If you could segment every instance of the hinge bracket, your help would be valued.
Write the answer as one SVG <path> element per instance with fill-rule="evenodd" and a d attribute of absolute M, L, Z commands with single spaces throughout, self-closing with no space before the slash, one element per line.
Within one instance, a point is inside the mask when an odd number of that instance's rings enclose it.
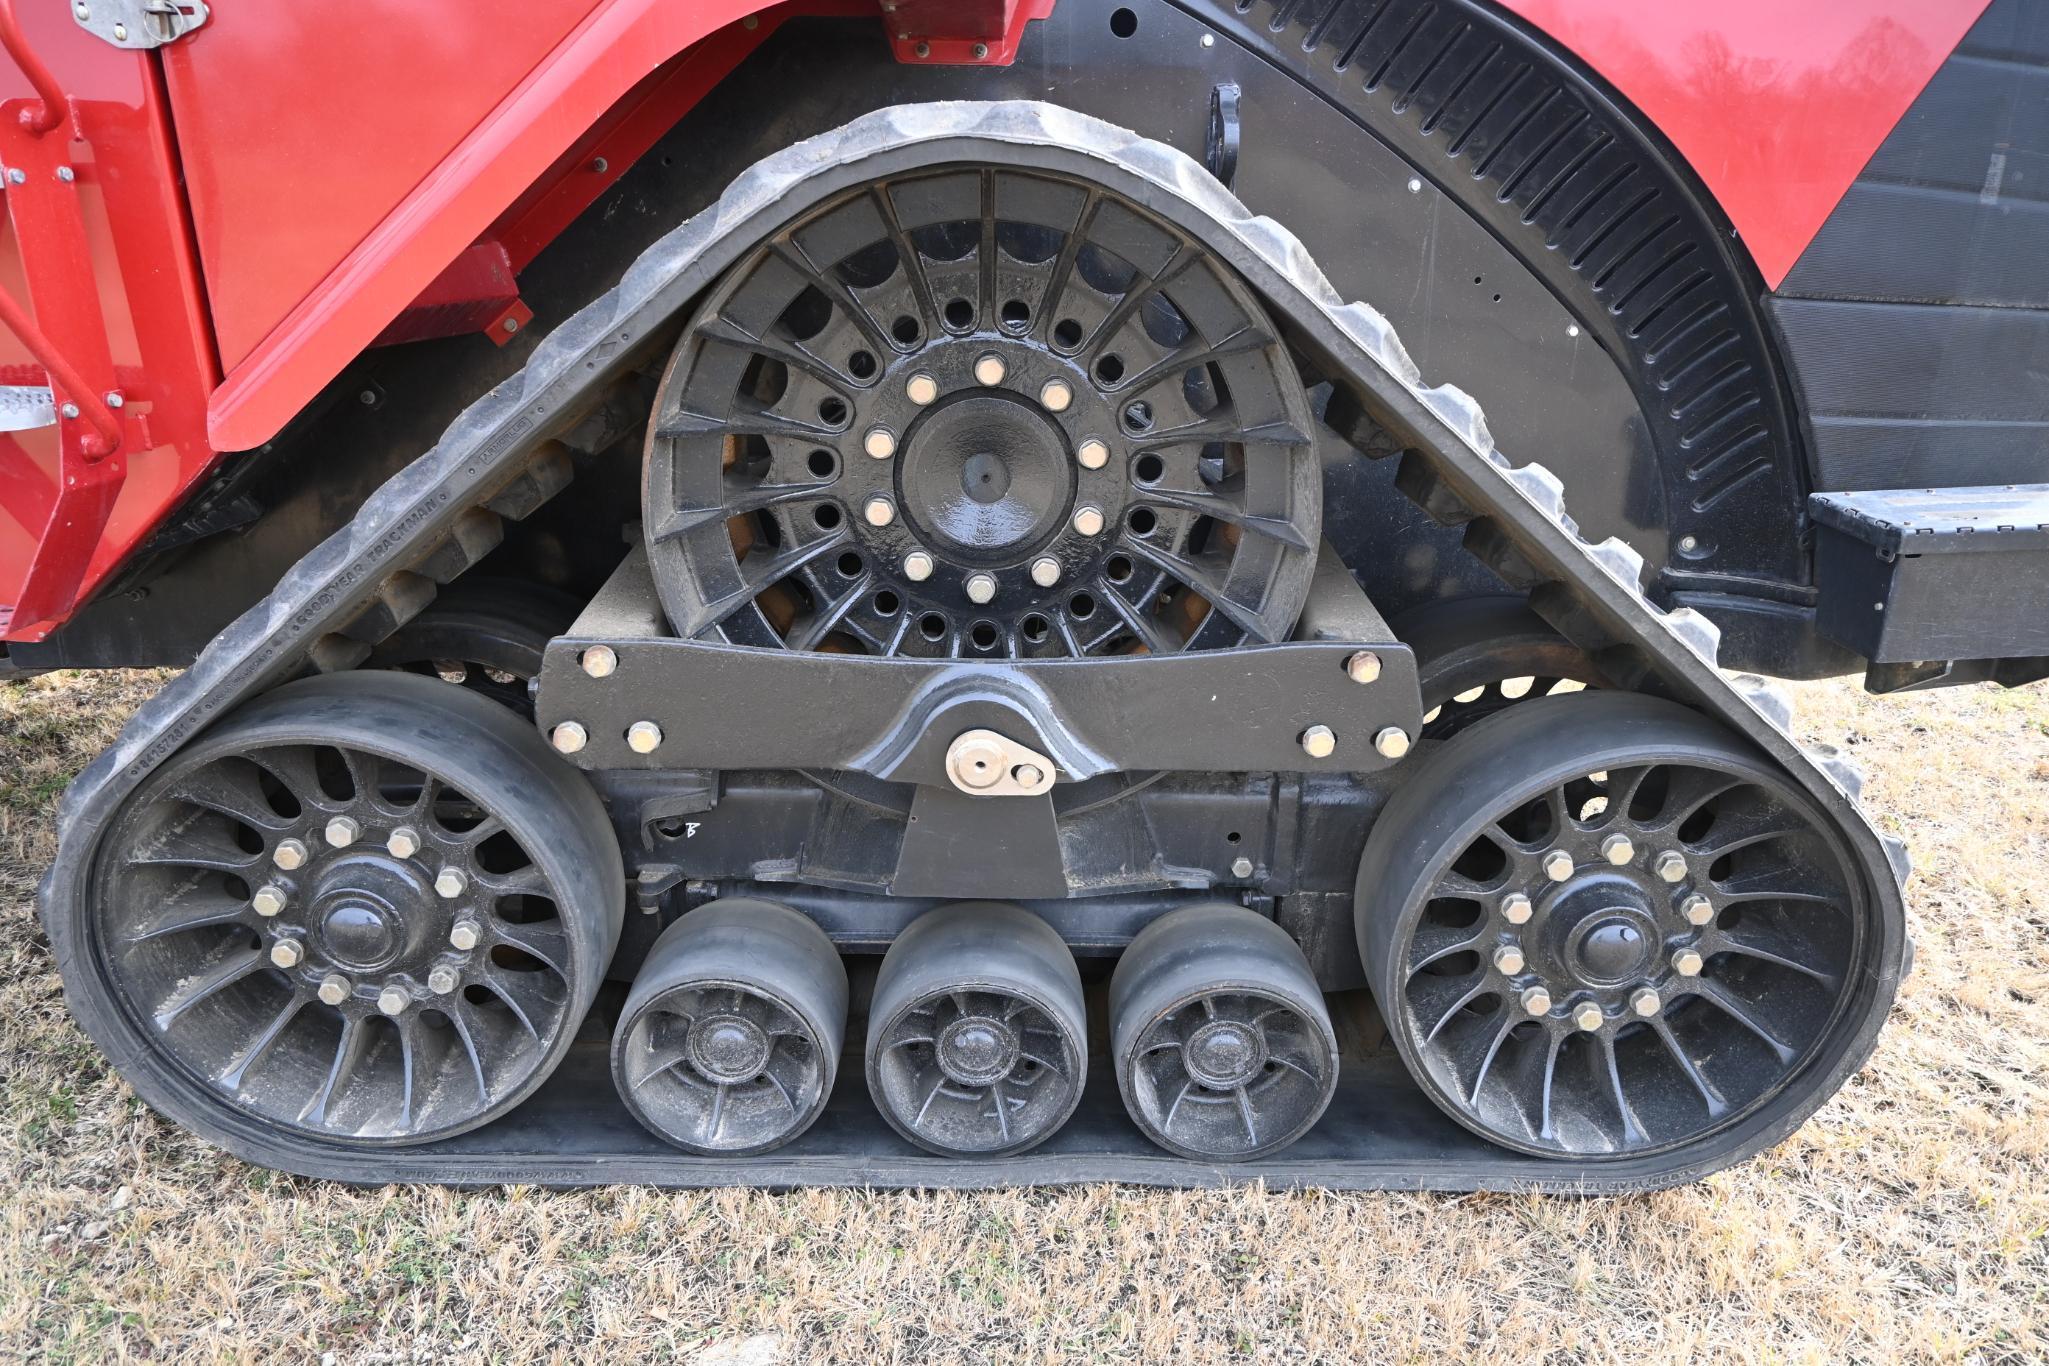
<path fill-rule="evenodd" d="M 207 23 L 210 11 L 204 0 L 75 0 L 71 7 L 75 21 L 90 33 L 118 48 L 144 50 L 161 47 L 185 36 Z"/>

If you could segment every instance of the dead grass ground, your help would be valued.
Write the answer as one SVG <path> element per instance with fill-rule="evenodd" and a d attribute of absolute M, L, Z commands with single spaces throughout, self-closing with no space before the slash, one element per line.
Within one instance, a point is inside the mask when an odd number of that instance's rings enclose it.
<path fill-rule="evenodd" d="M 32 880 L 54 848 L 50 814 L 63 783 L 109 738 L 155 677 L 60 675 L 0 687 L 0 1278 L 0 1357 L 383 1362 L 556 1359 L 663 1361 L 1390 1360 L 2043 1360 L 2049 1351 L 2049 690 L 1966 690 L 1878 702 L 1840 684 L 1800 688 L 1805 733 L 1847 747 L 1869 767 L 1879 821 L 1912 840 L 1921 869 L 1911 896 L 1919 963 L 1872 1064 L 1793 1139 L 1760 1159 L 1689 1189 L 1630 1199 L 1152 1192 L 1108 1187 L 985 1194 L 725 1193 L 355 1190 L 255 1171 L 185 1136 L 141 1107 L 62 1012 L 58 978 L 31 908 Z"/>

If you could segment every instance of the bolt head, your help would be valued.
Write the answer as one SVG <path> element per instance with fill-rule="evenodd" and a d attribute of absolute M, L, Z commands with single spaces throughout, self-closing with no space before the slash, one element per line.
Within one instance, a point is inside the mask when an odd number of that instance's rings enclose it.
<path fill-rule="evenodd" d="M 868 500 L 864 506 L 863 514 L 866 521 L 872 526 L 880 528 L 888 525 L 894 521 L 896 513 L 893 503 L 886 497 L 877 496 Z"/>
<path fill-rule="evenodd" d="M 78 20 L 83 21 L 90 19 L 90 6 L 82 0 L 74 5 L 74 12 Z"/>
<path fill-rule="evenodd" d="M 10 183 L 17 184 L 25 183 L 27 173 L 19 167 L 7 169 L 7 178 Z"/>
<path fill-rule="evenodd" d="M 1242 880 L 1252 877 L 1255 865 L 1249 857 L 1241 856 L 1233 860 L 1231 867 L 1231 873 L 1234 877 Z"/>
<path fill-rule="evenodd" d="M 438 995 L 452 994 L 459 986 L 459 977 L 455 969 L 447 965 L 439 965 L 430 970 L 427 981 L 430 991 Z"/>
<path fill-rule="evenodd" d="M 1410 737 L 1400 727 L 1387 727 L 1378 732 L 1374 739 L 1374 745 L 1377 752 L 1390 759 L 1398 759 L 1406 755 L 1411 745 Z"/>
<path fill-rule="evenodd" d="M 386 842 L 387 852 L 397 858 L 410 859 L 418 853 L 421 847 L 421 841 L 417 832 L 409 826 L 401 826 L 392 831 Z"/>
<path fill-rule="evenodd" d="M 458 920 L 451 928 L 448 940 L 453 948 L 466 952 L 476 948 L 481 939 L 481 926 L 473 919 Z"/>
<path fill-rule="evenodd" d="M 462 895 L 467 887 L 467 876 L 458 868 L 444 868 L 437 876 L 434 883 L 435 892 L 444 899 L 453 899 Z"/>
<path fill-rule="evenodd" d="M 380 1011 L 388 1016 L 396 1016 L 402 1014 L 410 1002 L 410 997 L 406 991 L 395 985 L 389 985 L 381 989 L 377 997 L 377 1004 Z"/>
<path fill-rule="evenodd" d="M 274 917 L 286 909 L 287 897 L 283 889 L 275 885 L 267 885 L 258 888 L 251 897 L 251 904 L 258 914 L 266 918 Z"/>
<path fill-rule="evenodd" d="M 1200 45 L 1204 48 L 1212 48 L 1215 44 L 1215 35 L 1206 33 L 1200 36 Z"/>
<path fill-rule="evenodd" d="M 974 378 L 983 386 L 994 386 L 1000 384 L 1007 374 L 1007 366 L 1001 357 L 993 353 L 985 353 L 976 360 L 973 369 Z"/>
<path fill-rule="evenodd" d="M 992 575 L 985 573 L 977 573 L 969 577 L 965 585 L 967 597 L 976 604 L 986 604 L 992 601 L 997 594 L 997 581 Z"/>
<path fill-rule="evenodd" d="M 1046 382 L 1042 387 L 1039 395 L 1042 406 L 1049 411 L 1056 413 L 1063 412 L 1072 404 L 1073 390 L 1064 380 L 1053 379 Z"/>
<path fill-rule="evenodd" d="M 895 453 L 897 445 L 895 435 L 886 428 L 877 427 L 868 431 L 864 437 L 863 448 L 870 457 L 880 460 L 889 458 Z"/>
<path fill-rule="evenodd" d="M 902 564 L 902 571 L 909 580 L 921 582 L 930 578 L 935 569 L 935 561 L 931 555 L 922 551 L 914 551 L 906 556 Z"/>
<path fill-rule="evenodd" d="M 1533 914 L 1533 905 L 1530 898 L 1522 892 L 1514 892 L 1507 895 L 1501 902 L 1502 917 L 1510 924 L 1517 925 L 1528 923 Z"/>
<path fill-rule="evenodd" d="M 556 725 L 551 732 L 550 738 L 553 746 L 559 753 L 572 754 L 582 751 L 588 742 L 588 734 L 584 726 L 574 721 L 566 721 Z"/>
<path fill-rule="evenodd" d="M 1688 867 L 1684 856 L 1676 851 L 1669 850 L 1659 853 L 1653 863 L 1653 870 L 1660 879 L 1668 883 L 1679 883 L 1687 877 Z"/>
<path fill-rule="evenodd" d="M 632 751 L 639 754 L 651 754 L 663 743 L 663 734 L 658 724 L 648 720 L 640 720 L 633 723 L 626 732 L 627 744 Z"/>
<path fill-rule="evenodd" d="M 610 677 L 615 673 L 618 662 L 617 654 L 609 645 L 594 645 L 584 651 L 581 657 L 581 666 L 587 676 L 598 679 Z"/>
<path fill-rule="evenodd" d="M 280 842 L 273 851 L 272 860 L 276 866 L 287 871 L 297 870 L 306 863 L 309 853 L 308 848 L 304 842 L 296 838 L 289 838 Z"/>
<path fill-rule="evenodd" d="M 1110 453 L 1107 444 L 1098 438 L 1087 438 L 1078 445 L 1076 452 L 1077 461 L 1082 467 L 1092 470 L 1103 468 L 1108 462 Z"/>
<path fill-rule="evenodd" d="M 1631 840 L 1622 834 L 1617 833 L 1606 836 L 1600 845 L 1603 856 L 1614 866 L 1625 866 L 1634 860 L 1636 851 Z"/>
<path fill-rule="evenodd" d="M 1563 850 L 1553 850 L 1544 856 L 1541 866 L 1547 877 L 1556 882 L 1564 882 L 1571 877 L 1576 866 L 1572 855 Z"/>
<path fill-rule="evenodd" d="M 1305 753 L 1311 757 L 1319 759 L 1326 758 L 1333 754 L 1336 746 L 1336 737 L 1334 731 L 1327 725 L 1318 724 L 1310 726 L 1303 734 L 1300 743 Z"/>
<path fill-rule="evenodd" d="M 1631 1008 L 1638 1016 L 1646 1018 L 1656 1016 L 1662 1008 L 1662 1000 L 1658 992 L 1648 987 L 1642 987 L 1632 992 L 1629 1001 Z"/>
<path fill-rule="evenodd" d="M 1574 1010 L 1573 1019 L 1578 1028 L 1586 1032 L 1594 1032 L 1600 1029 L 1605 1021 L 1604 1013 L 1598 1005 L 1589 1002 L 1581 1005 Z"/>
<path fill-rule="evenodd" d="M 1681 976 L 1688 978 L 1698 976 L 1704 965 L 1703 957 L 1696 949 L 1687 948 L 1679 950 L 1671 959 L 1674 970 Z"/>
<path fill-rule="evenodd" d="M 68 419 L 77 419 L 80 415 L 80 410 L 76 404 L 71 402 L 62 403 L 60 410 L 63 416 Z"/>
<path fill-rule="evenodd" d="M 324 837 L 330 846 L 339 849 L 352 845 L 361 835 L 360 823 L 348 816 L 339 816 L 330 820 L 325 826 Z"/>
<path fill-rule="evenodd" d="M 1101 533 L 1105 524 L 1103 511 L 1092 505 L 1084 505 L 1076 510 L 1072 520 L 1073 529 L 1079 534 L 1086 537 L 1092 537 Z"/>
<path fill-rule="evenodd" d="M 57 177 L 61 182 L 70 183 L 75 180 L 75 171 L 70 166 L 61 166 L 56 170 Z"/>
<path fill-rule="evenodd" d="M 347 978 L 339 974 L 330 974 L 321 981 L 318 988 L 318 997 L 324 1003 L 331 1006 L 339 1006 L 353 994 L 353 985 Z"/>
<path fill-rule="evenodd" d="M 1378 681 L 1382 671 L 1382 661 L 1378 655 L 1370 651 L 1359 651 L 1348 657 L 1345 663 L 1346 674 L 1353 682 L 1361 684 L 1370 684 Z"/>
<path fill-rule="evenodd" d="M 269 960 L 277 967 L 287 969 L 295 968 L 304 959 L 304 948 L 297 940 L 285 939 L 272 944 L 269 954 Z"/>
<path fill-rule="evenodd" d="M 1689 924 L 1698 927 L 1705 926 L 1714 919 L 1715 909 L 1710 899 L 1703 894 L 1695 894 L 1686 898 L 1681 907 L 1682 914 Z"/>
<path fill-rule="evenodd" d="M 1038 786 L 1043 780 L 1045 775 L 1037 765 L 1029 763 L 1017 765 L 1012 774 L 1015 781 L 1028 788 Z"/>
<path fill-rule="evenodd" d="M 119 410 L 125 406 L 125 397 L 119 390 L 109 391 L 103 396 L 103 400 L 110 409 Z"/>
<path fill-rule="evenodd" d="M 1523 952 L 1517 945 L 1505 945 L 1497 948 L 1492 957 L 1493 964 L 1497 970 L 1505 975 L 1514 975 L 1522 972 L 1526 964 Z"/>
<path fill-rule="evenodd" d="M 1525 1012 L 1532 1016 L 1540 1016 L 1548 1013 L 1552 1005 L 1552 999 L 1547 989 L 1541 986 L 1532 986 L 1525 989 L 1520 995 L 1520 1002 Z"/>
<path fill-rule="evenodd" d="M 919 372 L 910 376 L 906 382 L 906 395 L 914 404 L 925 406 L 935 402 L 940 392 L 937 380 L 930 373 Z"/>
<path fill-rule="evenodd" d="M 125 24 L 117 23 L 113 27 L 113 35 L 116 41 L 126 42 L 128 32 Z"/>
<path fill-rule="evenodd" d="M 978 42 L 971 47 L 972 55 L 975 60 L 987 60 L 990 50 L 986 43 Z"/>
<path fill-rule="evenodd" d="M 1061 575 L 1060 561 L 1051 556 L 1045 556 L 1033 561 L 1030 572 L 1033 582 L 1041 587 L 1050 588 L 1059 582 Z"/>

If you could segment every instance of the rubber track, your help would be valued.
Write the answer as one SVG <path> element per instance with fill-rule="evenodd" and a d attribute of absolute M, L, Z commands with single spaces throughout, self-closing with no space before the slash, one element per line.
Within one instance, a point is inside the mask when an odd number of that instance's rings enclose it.
<path fill-rule="evenodd" d="M 1751 738 L 1837 820 L 1864 868 L 1880 947 L 1877 988 L 1889 1001 L 1905 965 L 1904 849 L 1872 828 L 1855 802 L 1861 779 L 1833 752 L 1805 753 L 1790 735 L 1787 699 L 1760 678 L 1725 678 L 1714 666 L 1719 632 L 1692 609 L 1662 613 L 1641 592 L 1642 559 L 1619 539 L 1592 546 L 1579 538 L 1555 477 L 1536 464 L 1518 466 L 1496 448 L 1478 404 L 1454 386 L 1427 387 L 1385 318 L 1369 306 L 1340 299 L 1300 242 L 1282 226 L 1252 214 L 1185 154 L 1098 120 L 1041 102 L 898 105 L 786 149 L 751 167 L 711 206 L 650 247 L 617 285 L 544 338 L 522 371 L 467 408 L 432 449 L 379 488 L 352 522 L 302 559 L 264 600 L 216 637 L 192 667 L 140 708 L 115 743 L 80 774 L 60 804 L 60 850 L 38 896 L 74 1014 L 150 1104 L 248 1160 L 340 1180 L 745 1183 L 1009 1184 L 1106 1176 L 1183 1186 L 1257 1177 L 1311 1185 L 1324 1180 L 1304 1149 L 1241 1170 L 1179 1161 L 1059 1164 L 1049 1152 L 934 1171 L 910 1160 L 898 1171 L 856 1154 L 780 1155 L 698 1171 L 686 1158 L 621 1165 L 541 1152 L 435 1162 L 431 1148 L 365 1154 L 275 1134 L 181 1077 L 138 1067 L 147 1043 L 89 984 L 83 903 L 100 833 L 123 800 L 178 748 L 238 703 L 309 668 L 350 668 L 498 541 L 501 516 L 523 516 L 568 481 L 569 460 L 555 443 L 614 381 L 650 359 L 693 297 L 774 229 L 848 187 L 927 166 L 988 161 L 1087 177 L 1148 206 L 1230 262 L 1292 323 L 1293 337 L 1339 385 L 1329 420 L 1370 455 L 1401 454 L 1400 486 L 1437 518 L 1467 525 L 1467 544 L 1619 683 L 1693 703 Z M 1705 1161 L 1683 1165 L 1527 1163 L 1502 1152 L 1482 1171 L 1469 1153 L 1436 1171 L 1407 1160 L 1333 1173 L 1333 1185 L 1646 1189 L 1692 1179 L 1776 1143 L 1806 1118 L 1811 1105 Z M 1831 1057 L 1813 1093 L 1816 1106 L 1868 1057 L 1882 1011 Z"/>

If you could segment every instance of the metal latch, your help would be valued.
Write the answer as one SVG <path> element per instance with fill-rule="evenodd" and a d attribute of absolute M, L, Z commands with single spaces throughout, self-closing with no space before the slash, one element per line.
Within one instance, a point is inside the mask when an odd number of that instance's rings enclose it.
<path fill-rule="evenodd" d="M 76 22 L 92 34 L 117 47 L 127 49 L 153 49 L 174 42 L 207 23 L 210 9 L 202 0 L 75 0 L 71 8 Z"/>

